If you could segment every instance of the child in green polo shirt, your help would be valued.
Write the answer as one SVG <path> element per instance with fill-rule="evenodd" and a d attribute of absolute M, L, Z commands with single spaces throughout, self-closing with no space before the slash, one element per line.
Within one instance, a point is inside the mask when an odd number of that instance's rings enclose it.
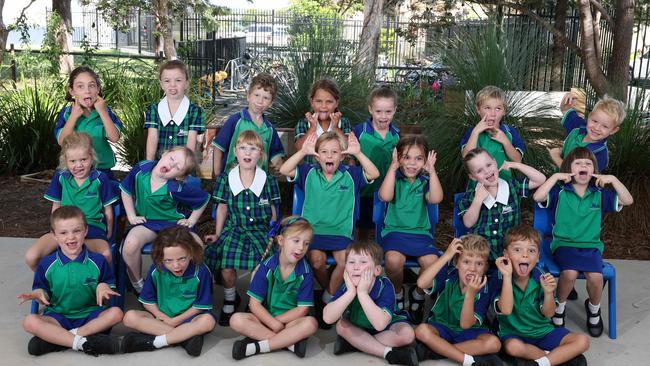
<path fill-rule="evenodd" d="M 129 310 L 124 317 L 124 325 L 138 331 L 129 333 L 122 339 L 122 347 L 124 352 L 150 351 L 171 345 L 181 345 L 190 356 L 200 356 L 203 344 L 203 335 L 213 330 L 216 322 L 212 311 L 212 276 L 206 265 L 202 263 L 203 257 L 203 249 L 196 241 L 187 227 L 177 226 L 161 230 L 153 244 L 152 258 L 153 262 L 141 293 L 138 300 L 143 304 L 145 311 L 137 310 Z"/>
<path fill-rule="evenodd" d="M 398 309 L 404 309 L 403 273 L 406 257 L 415 257 L 422 269 L 432 265 L 441 256 L 431 233 L 431 224 L 427 207 L 428 204 L 437 204 L 442 201 L 443 195 L 442 188 L 435 169 L 436 152 L 428 149 L 425 138 L 420 135 L 412 135 L 401 138 L 392 154 L 392 161 L 379 192 L 379 199 L 388 203 L 385 215 L 383 228 L 378 239 L 385 253 L 385 261 L 386 273 L 395 287 Z M 409 311 L 414 322 L 419 324 L 423 319 L 424 291 L 415 285 L 409 293 Z"/>
<path fill-rule="evenodd" d="M 515 365 L 530 366 L 549 366 L 553 365 L 576 366 L 586 366 L 587 362 L 583 354 L 589 347 L 589 339 L 583 334 L 570 332 L 564 327 L 554 328 L 551 318 L 556 310 L 556 301 L 554 295 L 556 284 L 555 278 L 550 273 L 543 273 L 537 266 L 540 254 L 540 234 L 529 225 L 520 225 L 509 230 L 505 238 L 504 258 L 500 258 L 500 280 L 491 281 L 493 294 L 501 294 L 495 297 L 494 304 L 499 327 L 498 333 L 506 353 L 515 357 Z"/>
<path fill-rule="evenodd" d="M 405 316 L 396 311 L 394 287 L 388 278 L 382 275 L 381 261 L 383 256 L 383 250 L 374 242 L 353 242 L 345 251 L 345 263 L 344 282 L 338 289 L 332 300 L 323 310 L 323 320 L 329 324 L 336 323 L 337 338 L 334 347 L 334 354 L 338 355 L 351 351 L 358 350 L 375 356 L 384 358 L 391 364 L 418 365 L 416 352 L 410 345 L 415 337 L 413 329 Z"/>
<path fill-rule="evenodd" d="M 119 307 L 107 308 L 102 304 L 113 296 L 120 296 L 114 290 L 115 284 L 113 272 L 103 256 L 88 250 L 84 242 L 88 227 L 83 213 L 77 206 L 64 206 L 55 210 L 50 217 L 51 229 L 59 249 L 41 260 L 34 275 L 32 292 L 19 294 L 20 304 L 34 299 L 46 307 L 42 314 L 31 314 L 26 316 L 23 322 L 24 329 L 35 336 L 28 343 L 28 353 L 36 356 L 69 348 L 94 355 L 119 353 L 119 342 L 117 338 L 104 334 L 121 321 L 123 315 Z"/>
<path fill-rule="evenodd" d="M 633 198 L 627 188 L 613 175 L 598 175 L 597 160 L 591 150 L 585 147 L 577 147 L 567 155 L 561 165 L 560 172 L 555 174 L 535 192 L 533 199 L 549 209 L 555 210 L 552 247 L 553 258 L 561 270 L 557 293 L 559 304 L 552 321 L 559 326 L 564 326 L 565 307 L 567 298 L 580 272 L 584 273 L 586 279 L 589 298 L 585 300 L 585 308 L 587 315 L 587 328 L 591 336 L 598 337 L 603 333 L 603 323 L 600 313 L 600 303 L 604 281 L 602 274 L 603 263 L 602 254 L 604 247 L 600 238 L 603 213 L 620 211 L 622 207 L 633 203 Z M 605 188 L 606 185 L 611 185 L 613 189 Z"/>
<path fill-rule="evenodd" d="M 450 243 L 442 257 L 433 264 L 422 271 L 418 279 L 418 287 L 431 288 L 431 292 L 436 294 L 437 298 L 428 321 L 417 326 L 415 331 L 418 342 L 416 348 L 419 360 L 447 358 L 465 366 L 500 366 L 503 362 L 495 355 L 500 351 L 501 344 L 496 336 L 492 335 L 484 322 L 490 302 L 490 294 L 486 275 L 490 248 L 488 242 L 480 236 L 470 234 L 455 239 Z"/>
<path fill-rule="evenodd" d="M 164 93 L 164 98 L 158 102 L 149 105 L 145 114 L 145 122 L 144 127 L 147 131 L 146 150 L 145 159 L 150 160 L 159 159 L 164 151 L 176 146 L 186 146 L 196 154 L 197 135 L 205 131 L 203 108 L 190 102 L 186 94 L 190 81 L 188 67 L 181 60 L 171 60 L 161 64 L 159 72 L 159 80 L 160 86 Z"/>
<path fill-rule="evenodd" d="M 304 257 L 307 251 L 313 235 L 313 229 L 307 220 L 298 216 L 291 216 L 284 219 L 272 229 L 270 242 L 265 255 L 270 251 L 274 239 L 277 240 L 279 251 L 261 263 L 253 275 L 248 291 L 250 298 L 250 312 L 236 313 L 230 318 L 230 327 L 246 337 L 233 343 L 232 357 L 237 360 L 260 353 L 265 353 L 286 348 L 300 358 L 305 357 L 308 338 L 316 332 L 318 327 L 316 319 L 308 314 L 313 304 L 313 273 L 309 264 Z"/>

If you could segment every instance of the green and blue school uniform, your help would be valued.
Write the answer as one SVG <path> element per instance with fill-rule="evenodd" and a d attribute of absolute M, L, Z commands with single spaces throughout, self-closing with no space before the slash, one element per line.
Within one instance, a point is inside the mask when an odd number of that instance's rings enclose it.
<path fill-rule="evenodd" d="M 563 159 L 572 151 L 577 147 L 585 147 L 592 151 L 597 160 L 598 166 L 597 168 L 600 173 L 607 168 L 608 162 L 608 155 L 607 138 L 593 143 L 585 142 L 583 140 L 587 133 L 586 127 L 587 123 L 585 119 L 579 116 L 574 109 L 569 109 L 562 118 L 562 125 L 565 129 L 566 135 L 563 145 L 561 155 Z"/>
<path fill-rule="evenodd" d="M 97 169 L 110 173 L 110 169 L 114 166 L 116 162 L 115 155 L 108 141 L 103 123 L 97 111 L 93 109 L 88 117 L 81 115 L 75 125 L 74 131 L 80 133 L 87 133 L 92 138 L 93 146 L 97 156 Z M 72 106 L 67 106 L 59 113 L 54 130 L 55 139 L 58 141 L 59 135 L 70 115 Z M 111 120 L 119 131 L 123 129 L 123 124 L 113 112 L 110 107 L 107 107 L 107 112 Z"/>
<path fill-rule="evenodd" d="M 119 197 L 115 191 L 112 184 L 107 175 L 92 168 L 89 175 L 83 183 L 79 186 L 70 172 L 66 170 L 57 170 L 54 175 L 48 188 L 43 197 L 50 201 L 60 203 L 61 206 L 76 206 L 80 208 L 85 215 L 89 230 L 86 239 L 102 239 L 107 241 L 107 232 L 106 219 L 104 215 L 104 208 L 111 205 L 117 201 Z"/>
<path fill-rule="evenodd" d="M 102 255 L 89 251 L 84 243 L 82 250 L 75 259 L 71 259 L 64 254 L 60 248 L 40 261 L 34 275 L 32 290 L 41 289 L 47 294 L 50 304 L 45 309 L 43 315 L 52 317 L 58 321 L 61 326 L 69 330 L 83 325 L 95 318 L 107 308 L 97 305 L 96 289 L 99 283 L 106 283 L 110 288 L 115 288 L 115 278 L 110 266 Z"/>
<path fill-rule="evenodd" d="M 520 214 L 522 198 L 528 197 L 529 191 L 529 182 L 527 178 L 522 180 L 518 179 L 506 180 L 499 178 L 498 183 L 498 191 L 496 197 L 488 196 L 482 203 L 478 220 L 475 225 L 467 229 L 470 233 L 480 235 L 487 239 L 490 244 L 490 255 L 489 259 L 492 263 L 499 257 L 503 255 L 503 241 L 507 230 L 519 224 L 521 220 Z M 462 217 L 469 208 L 474 198 L 476 187 L 467 190 L 459 202 L 459 211 L 458 215 Z"/>
<path fill-rule="evenodd" d="M 314 306 L 313 295 L 313 283 L 314 281 L 312 269 L 306 259 L 304 258 L 297 262 L 293 271 L 288 278 L 283 280 L 280 267 L 279 258 L 279 253 L 275 254 L 261 263 L 250 284 L 247 294 L 258 301 L 268 310 L 271 315 L 275 317 L 295 308 L 302 306 Z"/>
<path fill-rule="evenodd" d="M 120 184 L 121 191 L 135 199 L 135 210 L 138 216 L 143 216 L 148 220 L 142 225 L 148 229 L 157 232 L 167 227 L 175 226 L 178 220 L 186 218 L 184 214 L 180 211 L 179 206 L 184 205 L 189 207 L 193 210 L 197 210 L 206 206 L 209 201 L 209 195 L 199 187 L 172 179 L 152 193 L 151 188 L 151 178 L 152 172 L 158 161 L 151 161 L 145 160 L 137 163 Z"/>
<path fill-rule="evenodd" d="M 201 107 L 190 102 L 186 95 L 182 101 L 174 115 L 171 115 L 167 97 L 165 97 L 157 103 L 149 105 L 145 114 L 145 120 L 144 129 L 152 128 L 157 129 L 158 135 L 158 141 L 156 153 L 156 158 L 160 158 L 163 152 L 176 146 L 186 146 L 188 137 L 190 131 L 195 131 L 199 134 L 205 132 L 204 117 L 204 113 Z"/>
<path fill-rule="evenodd" d="M 274 176 L 268 174 L 261 168 L 257 166 L 253 182 L 250 187 L 245 188 L 241 180 L 238 165 L 227 173 L 223 173 L 217 178 L 213 195 L 215 203 L 227 205 L 228 215 L 220 236 L 214 244 L 206 247 L 205 252 L 205 262 L 214 271 L 225 268 L 244 269 L 253 269 L 260 261 L 268 243 L 267 233 L 270 229 L 270 222 L 272 218 L 272 206 L 279 207 L 280 197 L 278 183 Z"/>
<path fill-rule="evenodd" d="M 360 144 L 362 153 L 368 157 L 379 170 L 380 176 L 361 190 L 360 207 L 360 216 L 356 226 L 370 228 L 374 227 L 373 218 L 374 197 L 375 193 L 380 187 L 392 161 L 392 152 L 400 137 L 400 130 L 391 123 L 385 137 L 382 137 L 374 128 L 370 117 L 366 122 L 356 125 L 354 129 L 354 133 Z"/>
<path fill-rule="evenodd" d="M 407 256 L 418 257 L 431 254 L 440 256 L 440 252 L 435 246 L 435 241 L 431 233 L 431 225 L 427 205 L 427 197 L 429 189 L 429 177 L 421 174 L 416 177 L 413 183 L 398 169 L 396 176 L 393 200 L 388 203 L 384 218 L 384 226 L 381 232 L 380 242 L 385 252 L 391 250 L 397 251 Z"/>
<path fill-rule="evenodd" d="M 588 272 L 597 272 L 602 273 L 602 254 L 604 246 L 600 238 L 602 221 L 604 213 L 618 211 L 622 208 L 618 203 L 618 197 L 615 191 L 607 188 L 600 188 L 592 184 L 587 187 L 584 196 L 578 195 L 571 183 L 564 183 L 553 186 L 546 200 L 546 204 L 540 203 L 540 207 L 545 207 L 555 212 L 553 226 L 553 240 L 551 244 L 551 250 L 555 261 L 562 270 L 569 269 Z"/>
<path fill-rule="evenodd" d="M 360 189 L 369 183 L 366 179 L 363 170 L 360 166 L 339 165 L 336 171 L 328 182 L 320 166 L 321 165 L 301 164 L 296 170 L 294 181 L 304 192 L 304 202 L 301 216 L 309 221 L 314 231 L 314 236 L 309 250 L 344 250 L 352 240 L 354 225 L 354 213 Z"/>
<path fill-rule="evenodd" d="M 285 152 L 277 131 L 266 115 L 262 115 L 263 121 L 261 126 L 258 126 L 252 119 L 249 113 L 248 108 L 244 108 L 241 112 L 231 115 L 220 130 L 218 134 L 212 142 L 212 146 L 223 152 L 222 165 L 223 171 L 227 171 L 231 165 L 236 163 L 235 150 L 236 142 L 239 135 L 244 131 L 251 130 L 259 134 L 262 138 L 266 160 L 262 162 L 262 168 L 268 172 L 269 163 L 277 157 L 281 157 L 285 156 Z"/>
<path fill-rule="evenodd" d="M 356 326 L 363 329 L 369 333 L 374 334 L 387 329 L 392 325 L 399 322 L 408 322 L 408 317 L 402 312 L 398 313 L 395 300 L 395 293 L 393 285 L 386 276 L 381 275 L 376 277 L 373 285 L 369 292 L 369 296 L 374 303 L 391 317 L 391 320 L 384 330 L 376 330 L 367 317 L 357 297 L 349 304 L 342 317 L 346 319 Z M 337 290 L 331 301 L 335 301 L 344 294 L 348 290 L 344 282 Z"/>
<path fill-rule="evenodd" d="M 158 309 L 166 315 L 172 318 L 182 314 L 192 307 L 209 313 L 213 309 L 212 294 L 212 277 L 210 271 L 205 264 L 196 265 L 191 260 L 182 276 L 175 275 L 163 266 L 152 265 L 149 270 L 144 285 L 143 289 L 138 299 L 142 304 L 149 305 L 157 305 Z M 190 322 L 195 316 L 185 321 Z"/>
<path fill-rule="evenodd" d="M 497 315 L 498 331 L 498 336 L 504 341 L 510 338 L 517 338 L 528 344 L 532 344 L 546 351 L 551 351 L 560 345 L 562 339 L 570 333 L 565 327 L 555 328 L 551 319 L 546 317 L 542 312 L 542 308 L 544 301 L 544 292 L 539 279 L 544 272 L 536 266 L 531 272 L 526 288 L 522 290 L 512 279 L 513 297 L 513 308 L 511 314 L 507 315 L 502 314 L 498 306 L 503 279 L 500 272 L 497 280 L 491 282 L 496 285 L 493 289 L 494 299 L 494 307 Z"/>
<path fill-rule="evenodd" d="M 437 329 L 440 337 L 453 344 L 475 339 L 480 335 L 489 332 L 488 328 L 484 323 L 491 300 L 489 286 L 485 286 L 476 293 L 474 299 L 474 315 L 476 322 L 470 329 L 463 329 L 460 325 L 461 314 L 465 297 L 465 294 L 461 292 L 460 281 L 458 270 L 453 266 L 446 264 L 437 274 L 434 279 L 432 284 L 432 288 L 425 292 L 437 295 L 436 300 L 431 310 L 427 322 Z"/>
<path fill-rule="evenodd" d="M 309 121 L 305 118 L 301 118 L 296 124 L 294 132 L 294 142 L 296 141 L 306 134 L 309 129 L 310 125 Z M 341 129 L 346 136 L 352 131 L 351 122 L 345 117 L 341 117 L 338 127 Z M 303 158 L 303 163 L 313 164 L 317 162 L 314 156 L 309 155 Z M 323 133 L 331 130 L 325 131 L 318 124 L 316 132 L 317 138 Z"/>
<path fill-rule="evenodd" d="M 479 134 L 476 147 L 485 149 L 497 162 L 498 167 L 501 167 L 504 161 L 509 160 L 502 144 L 492 138 L 489 131 L 485 131 Z M 505 124 L 501 121 L 498 128 L 503 132 L 510 141 L 515 149 L 523 156 L 526 150 L 524 141 L 514 126 Z M 474 127 L 470 127 L 466 132 L 462 138 L 460 144 L 461 153 L 462 152 L 470 137 Z M 511 170 L 501 170 L 498 175 L 503 179 L 507 180 L 513 178 Z"/>

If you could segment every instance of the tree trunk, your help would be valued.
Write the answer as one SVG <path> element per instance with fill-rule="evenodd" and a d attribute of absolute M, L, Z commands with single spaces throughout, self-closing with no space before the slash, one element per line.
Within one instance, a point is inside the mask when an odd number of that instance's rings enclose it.
<path fill-rule="evenodd" d="M 552 62 L 551 83 L 550 88 L 555 91 L 564 90 L 563 79 L 563 69 L 565 52 L 566 46 L 560 41 L 556 35 L 553 35 Z M 562 34 L 566 34 L 566 20 L 568 8 L 568 0 L 558 0 L 555 9 L 554 27 Z"/>
<path fill-rule="evenodd" d="M 173 42 L 172 27 L 167 0 L 158 0 L 156 6 L 156 27 L 159 32 L 158 38 L 159 42 L 158 43 L 157 52 L 160 52 L 160 39 L 162 39 L 162 50 L 164 51 L 164 55 L 167 60 L 172 60 L 177 58 L 176 50 Z"/>
<path fill-rule="evenodd" d="M 364 5 L 364 18 L 363 27 L 360 39 L 360 46 L 355 57 L 355 64 L 359 72 L 366 75 L 374 80 L 375 73 L 379 49 L 379 39 L 381 31 L 381 23 L 383 16 L 383 6 L 384 0 L 365 0 Z"/>
<path fill-rule="evenodd" d="M 4 60 L 4 55 L 6 46 L 6 42 L 8 37 L 8 31 L 4 23 L 3 22 L 3 18 L 2 16 L 5 0 L 0 0 L 0 65 L 2 65 Z"/>
<path fill-rule="evenodd" d="M 585 65 L 585 70 L 588 78 L 597 95 L 602 96 L 608 92 L 610 85 L 601 67 L 600 60 L 597 58 L 596 51 L 593 24 L 590 2 L 589 0 L 578 0 L 578 6 L 580 13 L 580 20 L 581 26 L 580 28 L 582 44 L 581 51 L 583 64 Z M 615 28 L 613 32 L 618 32 Z M 629 53 L 627 57 L 629 58 Z"/>
<path fill-rule="evenodd" d="M 59 26 L 60 30 L 60 35 L 58 40 L 64 53 L 72 51 L 72 29 L 71 0 L 52 0 L 52 9 L 60 14 L 61 21 Z M 59 61 L 61 73 L 68 74 L 73 70 L 74 64 L 72 55 L 61 55 Z"/>
<path fill-rule="evenodd" d="M 615 12 L 612 54 L 607 67 L 607 76 L 611 86 L 609 93 L 614 97 L 621 100 L 625 100 L 627 93 L 627 87 L 629 84 L 629 59 L 633 34 L 634 0 L 617 0 L 615 7 Z"/>

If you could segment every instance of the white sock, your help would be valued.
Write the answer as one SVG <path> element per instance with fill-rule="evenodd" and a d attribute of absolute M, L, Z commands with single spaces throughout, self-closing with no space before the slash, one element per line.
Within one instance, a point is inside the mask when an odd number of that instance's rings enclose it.
<path fill-rule="evenodd" d="M 383 357 L 386 358 L 387 354 L 391 351 L 392 351 L 392 347 L 387 347 L 384 349 L 384 353 Z"/>
<path fill-rule="evenodd" d="M 323 303 L 328 304 L 331 300 L 333 296 L 334 295 L 328 294 L 330 293 L 326 290 L 324 290 L 322 295 L 322 299 Z"/>
<path fill-rule="evenodd" d="M 71 329 L 68 331 L 74 335 L 77 335 L 78 328 L 72 328 L 74 329 Z"/>
<path fill-rule="evenodd" d="M 224 288 L 224 300 L 233 301 L 237 300 L 236 299 L 236 287 L 231 287 L 233 288 Z M 235 309 L 233 305 L 223 305 L 223 311 L 226 313 L 231 313 L 235 311 Z"/>
<path fill-rule="evenodd" d="M 472 366 L 472 365 L 475 361 L 473 357 L 473 356 L 466 354 L 464 355 L 463 366 Z"/>
<path fill-rule="evenodd" d="M 260 353 L 266 353 L 270 352 L 270 348 L 269 341 L 267 340 L 263 340 L 258 342 L 260 349 Z"/>
<path fill-rule="evenodd" d="M 546 357 L 542 357 L 534 361 L 540 366 L 551 366 L 549 359 Z"/>
<path fill-rule="evenodd" d="M 83 351 L 83 345 L 86 341 L 87 340 L 86 338 L 79 335 L 75 335 L 73 342 L 72 349 L 78 351 Z"/>
<path fill-rule="evenodd" d="M 588 306 L 590 313 L 594 314 L 598 312 L 600 308 L 600 304 L 594 305 L 589 301 L 588 302 Z M 589 317 L 589 323 L 593 325 L 598 324 L 599 320 L 600 320 L 600 316 L 596 316 L 598 317 Z"/>
<path fill-rule="evenodd" d="M 295 343 L 294 345 L 291 345 L 287 347 L 288 350 L 292 352 L 296 352 L 294 351 L 295 347 Z"/>
<path fill-rule="evenodd" d="M 168 345 L 165 333 L 164 335 L 156 336 L 153 342 L 154 347 L 158 348 L 162 348 L 163 347 L 168 346 Z"/>
<path fill-rule="evenodd" d="M 132 285 L 134 289 L 138 294 L 142 292 L 144 284 L 144 279 L 142 278 L 141 277 L 138 281 L 132 282 Z"/>

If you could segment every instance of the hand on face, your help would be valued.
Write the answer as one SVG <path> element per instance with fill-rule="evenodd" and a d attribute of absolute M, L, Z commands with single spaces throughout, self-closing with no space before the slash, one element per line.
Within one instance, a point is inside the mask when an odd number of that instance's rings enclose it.
<path fill-rule="evenodd" d="M 70 116 L 70 118 L 78 118 L 82 115 L 83 115 L 84 106 L 82 106 L 77 98 L 75 98 L 71 107 Z"/>
<path fill-rule="evenodd" d="M 344 271 L 344 280 L 346 287 L 347 291 L 352 291 L 350 292 L 356 293 L 356 291 L 357 289 L 349 275 L 347 271 Z"/>
<path fill-rule="evenodd" d="M 467 290 L 472 293 L 474 294 L 476 293 L 487 284 L 487 276 L 474 276 L 469 282 L 467 285 Z"/>
<path fill-rule="evenodd" d="M 309 124 L 309 128 L 313 128 L 315 129 L 318 123 L 318 113 L 312 113 L 308 112 L 306 113 L 305 114 L 305 118 L 308 122 Z"/>
<path fill-rule="evenodd" d="M 496 259 L 495 263 L 499 271 L 503 276 L 505 278 L 511 278 L 512 276 L 513 270 L 511 261 L 510 261 L 506 258 L 502 256 Z"/>
<path fill-rule="evenodd" d="M 577 174 L 573 173 L 565 173 L 557 172 L 559 173 L 555 173 L 555 175 L 558 181 L 561 181 L 568 184 L 572 182 L 572 178 Z"/>
<path fill-rule="evenodd" d="M 365 293 L 365 294 L 369 293 L 374 277 L 372 268 L 367 268 L 362 272 L 361 277 L 357 286 L 357 292 L 360 293 Z"/>
<path fill-rule="evenodd" d="M 612 175 L 608 175 L 592 174 L 592 178 L 596 178 L 596 183 L 595 181 L 596 186 L 603 188 L 605 185 L 609 184 L 613 184 L 617 179 Z"/>
<path fill-rule="evenodd" d="M 94 107 L 99 113 L 100 111 L 104 111 L 107 109 L 105 100 L 100 96 L 97 96 L 97 97 L 94 102 Z"/>
<path fill-rule="evenodd" d="M 489 193 L 485 187 L 481 184 L 477 184 L 476 187 L 475 192 L 474 201 L 481 202 L 483 202 L 489 195 Z"/>

